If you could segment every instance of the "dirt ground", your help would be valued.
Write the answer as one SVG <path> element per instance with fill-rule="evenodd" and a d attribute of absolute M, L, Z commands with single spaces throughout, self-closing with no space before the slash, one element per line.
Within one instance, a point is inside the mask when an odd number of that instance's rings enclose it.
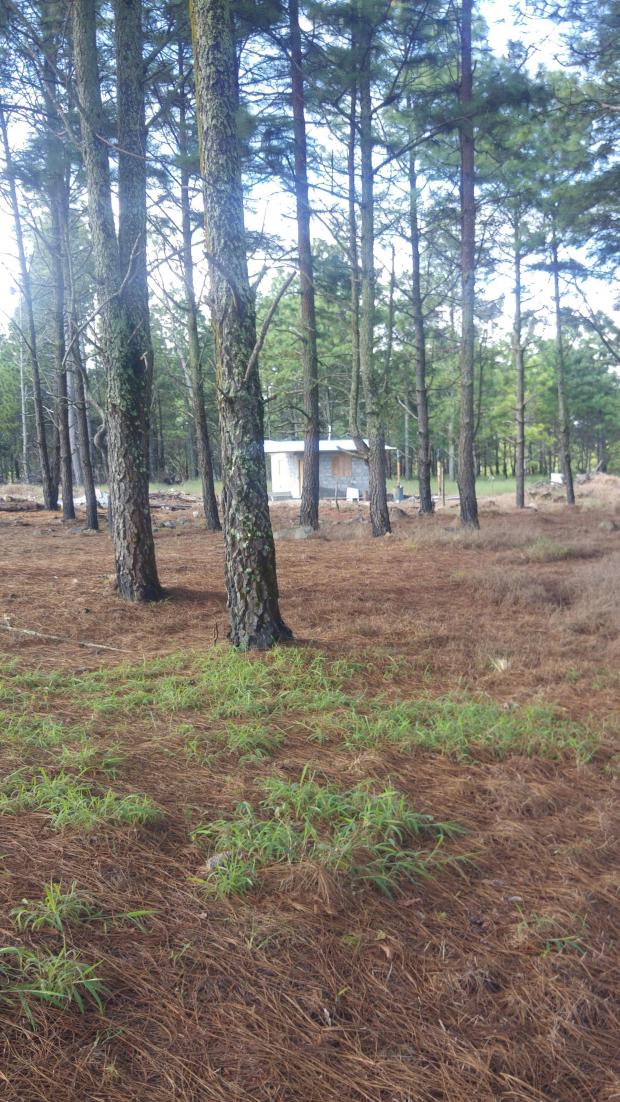
<path fill-rule="evenodd" d="M 404 757 L 378 749 L 345 761 L 327 745 L 311 752 L 329 776 L 355 783 L 361 776 L 395 781 L 419 809 L 464 823 L 472 859 L 387 899 L 370 890 L 353 896 L 303 876 L 236 900 L 205 901 L 192 883 L 199 859 L 188 837 L 183 804 L 218 805 L 220 779 L 207 767 L 161 755 L 148 722 L 118 735 L 128 755 L 126 780 L 150 795 L 167 813 L 164 826 L 77 834 L 52 832 L 34 812 L 0 819 L 0 923 L 3 945 L 16 938 L 7 913 L 22 896 L 32 898 L 46 879 L 75 880 L 119 910 L 145 899 L 158 912 L 146 931 L 84 929 L 75 941 L 89 959 L 102 960 L 113 995 L 104 1012 L 49 1011 L 35 1033 L 0 1007 L 5 1032 L 0 1069 L 0 1098 L 12 1102 L 363 1102 L 615 1102 L 620 1099 L 618 905 L 620 670 L 620 481 L 601 476 L 582 487 L 574 511 L 551 498 L 534 498 L 537 507 L 518 513 L 500 499 L 484 503 L 480 535 L 459 532 L 452 505 L 423 520 L 407 502 L 393 512 L 393 535 L 373 541 L 363 506 L 324 507 L 319 537 L 291 539 L 296 510 L 282 503 L 274 507 L 282 612 L 298 643 L 333 656 L 363 656 L 376 676 L 397 659 L 399 691 L 409 697 L 467 687 L 506 705 L 553 702 L 571 719 L 594 724 L 602 733 L 601 750 L 590 763 L 513 756 L 503 761 L 461 762 L 419 749 Z M 113 589 L 110 541 L 105 531 L 89 535 L 45 512 L 0 513 L 0 650 L 25 669 L 82 670 L 210 647 L 227 636 L 222 536 L 205 532 L 191 504 L 161 497 L 155 516 L 158 564 L 167 599 L 155 606 L 135 607 L 120 603 Z M 308 748 L 291 739 L 275 759 L 284 772 L 308 758 Z M 544 925 L 563 932 L 557 952 L 540 940 Z"/>

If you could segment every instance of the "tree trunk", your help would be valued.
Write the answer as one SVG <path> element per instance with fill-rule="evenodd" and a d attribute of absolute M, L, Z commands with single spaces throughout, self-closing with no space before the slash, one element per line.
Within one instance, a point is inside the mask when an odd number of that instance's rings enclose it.
<path fill-rule="evenodd" d="M 81 458 L 79 439 L 79 424 L 76 409 L 77 398 L 75 374 L 72 369 L 67 368 L 67 384 L 69 419 L 69 431 L 73 477 L 74 486 L 84 487 L 84 475 Z M 71 340 L 69 329 L 68 310 L 67 313 L 67 340 Z M 67 291 L 66 277 L 65 273 L 65 288 Z"/>
<path fill-rule="evenodd" d="M 90 434 L 87 410 L 86 392 L 77 307 L 68 209 L 65 206 L 66 220 L 62 229 L 64 273 L 67 302 L 68 357 L 73 366 L 71 374 L 75 399 L 75 411 L 82 481 L 85 496 L 86 528 L 97 531 L 99 527 L 95 484 L 90 446 Z"/>
<path fill-rule="evenodd" d="M 13 163 L 4 111 L 0 103 L 0 131 L 2 139 L 8 185 L 16 239 L 21 280 L 21 296 L 26 315 L 27 333 L 27 344 L 32 375 L 36 434 L 41 472 L 41 477 L 45 507 L 50 510 L 55 510 L 58 506 L 57 483 L 53 480 L 46 435 L 44 409 L 37 346 L 37 336 L 35 327 L 31 281 L 26 257 Z"/>
<path fill-rule="evenodd" d="M 474 447 L 474 363 L 475 329 L 474 315 L 475 299 L 475 164 L 473 111 L 473 77 L 471 35 L 472 27 L 472 0 L 461 0 L 461 73 L 459 97 L 461 107 L 460 136 L 461 267 L 462 317 L 460 368 L 460 395 L 461 401 L 460 418 L 458 483 L 459 487 L 461 524 L 465 527 L 479 528 L 475 480 Z"/>
<path fill-rule="evenodd" d="M 179 151 L 181 158 L 181 205 L 183 242 L 182 259 L 188 343 L 188 361 L 192 399 L 192 408 L 195 432 L 197 457 L 202 486 L 203 508 L 207 530 L 221 531 L 213 473 L 212 458 L 205 404 L 204 383 L 198 327 L 198 318 L 194 284 L 190 195 L 190 175 L 188 163 L 187 114 L 185 90 L 182 84 L 179 112 Z M 182 83 L 184 76 L 183 43 L 179 47 L 179 73 Z"/>
<path fill-rule="evenodd" d="M 48 134 L 46 168 L 51 220 L 51 233 L 49 243 L 50 268 L 53 282 L 53 340 L 56 386 L 56 421 L 59 440 L 63 520 L 75 519 L 73 496 L 73 482 L 66 360 L 65 315 L 65 285 L 63 263 L 63 227 L 68 219 L 68 196 L 66 182 L 63 144 L 55 132 L 58 122 L 53 116 L 56 91 L 55 79 L 49 63 L 45 64 L 45 78 Z"/>
<path fill-rule="evenodd" d="M 114 0 L 117 103 L 119 224 L 118 240 L 121 276 L 126 280 L 124 294 L 127 309 L 134 328 L 135 347 L 140 356 L 143 397 L 142 435 L 145 460 L 148 465 L 150 415 L 153 372 L 153 351 L 150 326 L 147 268 L 146 142 L 145 105 L 145 75 L 143 53 L 142 0 Z"/>
<path fill-rule="evenodd" d="M 525 505 L 525 395 L 524 350 L 522 339 L 521 274 L 521 266 L 522 256 L 519 237 L 518 223 L 515 230 L 514 255 L 515 293 L 515 308 L 513 332 L 513 349 L 515 361 L 516 381 L 516 506 L 523 509 Z"/>
<path fill-rule="evenodd" d="M 349 258 L 351 274 L 351 344 L 352 350 L 348 424 L 350 434 L 360 454 L 367 456 L 367 448 L 363 440 L 359 424 L 360 354 L 360 283 L 357 214 L 356 206 L 357 202 L 355 164 L 356 132 L 356 107 L 357 95 L 356 84 L 352 85 L 350 96 L 349 129 L 347 155 L 348 177 L 348 217 L 349 239 Z M 351 50 L 355 50 L 355 43 L 352 37 Z"/>
<path fill-rule="evenodd" d="M 409 153 L 408 173 L 409 177 L 409 214 L 412 269 L 412 301 L 415 347 L 416 393 L 418 445 L 418 475 L 420 499 L 420 513 L 425 514 L 432 513 L 434 509 L 431 486 L 430 445 L 428 398 L 426 382 L 426 352 L 425 329 L 421 291 L 420 240 L 418 216 L 418 196 L 415 157 L 413 147 Z M 414 135 L 410 130 L 410 138 Z"/>
<path fill-rule="evenodd" d="M 561 465 L 565 483 L 567 505 L 575 505 L 575 498 L 572 469 L 570 434 L 570 423 L 565 378 L 565 363 L 561 311 L 559 279 L 558 246 L 554 227 L 553 226 L 551 248 L 553 275 L 556 330 L 556 378 L 558 398 L 558 414 L 560 434 Z"/>
<path fill-rule="evenodd" d="M 28 444 L 28 426 L 24 361 L 23 314 L 23 297 L 20 289 L 19 296 L 19 365 L 20 387 L 21 428 L 22 438 L 22 479 L 27 485 L 31 481 L 29 465 Z"/>
<path fill-rule="evenodd" d="M 412 465 L 410 441 L 410 419 L 409 406 L 410 402 L 409 387 L 409 380 L 406 366 L 404 372 L 404 399 L 405 403 L 404 418 L 404 477 L 406 481 L 410 481 L 412 477 Z"/>
<path fill-rule="evenodd" d="M 359 71 L 361 183 L 361 299 L 360 326 L 360 374 L 364 392 L 368 438 L 368 455 L 371 528 L 373 536 L 383 536 L 391 530 L 387 504 L 385 442 L 380 398 L 374 359 L 375 304 L 374 241 L 374 188 L 371 82 L 372 29 L 365 23 L 361 46 Z"/>
<path fill-rule="evenodd" d="M 53 303 L 52 320 L 56 391 L 56 421 L 59 441 L 63 520 L 75 520 L 73 496 L 73 474 L 69 420 L 69 405 L 66 360 L 65 314 L 65 287 L 63 257 L 63 228 L 68 218 L 69 195 L 67 186 L 65 146 L 58 131 L 59 123 L 57 109 L 59 89 L 57 77 L 58 49 L 58 29 L 56 25 L 55 11 L 43 13 L 43 33 L 45 48 L 45 57 L 43 69 L 43 96 L 47 118 L 46 165 L 47 189 L 50 211 L 51 232 L 49 242 L 50 269 L 53 283 Z"/>
<path fill-rule="evenodd" d="M 597 431 L 596 442 L 597 473 L 606 473 L 607 469 L 607 453 L 605 428 L 602 422 Z"/>
<path fill-rule="evenodd" d="M 66 349 L 65 332 L 65 295 L 62 256 L 61 217 L 58 210 L 58 204 L 64 200 L 57 185 L 64 186 L 61 178 L 50 185 L 51 221 L 52 225 L 50 257 L 54 287 L 53 300 L 54 353 L 57 395 L 56 410 L 60 450 L 60 475 L 62 491 L 62 504 L 63 520 L 75 519 L 75 512 L 73 500 L 73 484 L 66 363 L 65 356 Z"/>
<path fill-rule="evenodd" d="M 265 649 L 293 635 L 280 616 L 274 542 L 269 515 L 263 429 L 263 407 L 256 351 L 255 301 L 248 279 L 239 139 L 237 134 L 238 80 L 233 20 L 229 0 L 190 0 L 201 164 L 204 188 L 206 242 L 211 271 L 211 305 L 222 444 L 223 504 L 225 544 L 225 571 L 232 644 L 241 648 Z"/>
<path fill-rule="evenodd" d="M 307 169 L 307 151 L 303 66 L 298 0 L 288 0 L 291 88 L 294 134 L 294 160 L 299 272 L 300 280 L 300 314 L 302 337 L 303 384 L 305 421 L 304 432 L 303 480 L 300 510 L 300 524 L 319 529 L 319 387 L 313 263 L 310 229 L 310 211 Z"/>
<path fill-rule="evenodd" d="M 131 273 L 121 262 L 112 209 L 110 173 L 107 146 L 100 136 L 107 133 L 99 81 L 96 36 L 96 9 L 94 0 L 74 0 L 71 8 L 77 89 L 81 107 L 80 118 L 95 268 L 98 284 L 102 345 L 107 385 L 107 440 L 113 540 L 118 591 L 127 600 L 157 600 L 162 594 L 157 574 L 149 504 L 148 461 L 146 449 L 150 383 L 150 343 L 148 339 L 148 319 L 137 314 L 143 304 L 142 280 L 132 280 L 133 262 L 141 259 L 140 212 L 129 215 L 124 209 L 120 223 L 131 237 L 123 242 L 123 255 L 132 257 Z M 121 198 L 125 206 L 132 201 L 132 192 L 125 178 Z M 130 50 L 117 60 L 118 69 L 135 58 Z M 136 205 L 142 207 L 141 195 L 135 194 Z M 133 103 L 132 108 L 140 112 L 140 104 Z M 125 112 L 131 108 L 124 98 Z M 128 152 L 120 160 L 128 161 Z"/>

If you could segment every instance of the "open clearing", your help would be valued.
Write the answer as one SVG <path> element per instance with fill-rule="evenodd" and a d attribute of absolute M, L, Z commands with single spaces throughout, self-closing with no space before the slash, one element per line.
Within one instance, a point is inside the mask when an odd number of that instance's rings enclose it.
<path fill-rule="evenodd" d="M 322 538 L 277 542 L 282 609 L 298 644 L 257 658 L 227 648 L 222 539 L 203 530 L 190 511 L 158 515 L 157 555 L 167 601 L 145 608 L 122 605 L 110 585 L 111 553 L 106 533 L 87 537 L 44 512 L 0 514 L 0 623 L 64 638 L 58 641 L 2 630 L 2 781 L 0 787 L 0 1020 L 3 1032 L 0 1097 L 15 1102 L 232 1102 L 579 1102 L 620 1100 L 618 910 L 620 663 L 620 496 L 617 479 L 586 486 L 574 512 L 550 501 L 521 515 L 488 502 L 479 534 L 460 534 L 449 509 L 424 521 L 407 505 L 395 515 L 394 536 L 372 541 L 355 507 L 325 510 Z M 274 508 L 275 528 L 295 524 L 292 506 Z"/>

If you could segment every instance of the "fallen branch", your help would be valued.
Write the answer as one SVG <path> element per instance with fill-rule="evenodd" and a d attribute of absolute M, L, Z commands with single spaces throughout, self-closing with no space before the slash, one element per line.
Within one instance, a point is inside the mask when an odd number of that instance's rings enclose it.
<path fill-rule="evenodd" d="M 76 640 L 65 636 L 43 633 L 30 629 L 24 629 L 15 627 L 11 625 L 9 617 L 5 614 L 4 617 L 4 622 L 0 624 L 0 628 L 7 631 L 51 641 L 68 642 L 83 647 L 106 650 L 126 654 L 133 653 L 130 651 L 105 644 Z"/>

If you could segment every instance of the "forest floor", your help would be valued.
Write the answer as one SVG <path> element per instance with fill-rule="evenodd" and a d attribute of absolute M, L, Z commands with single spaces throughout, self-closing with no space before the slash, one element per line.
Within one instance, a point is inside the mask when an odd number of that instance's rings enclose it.
<path fill-rule="evenodd" d="M 524 512 L 486 502 L 479 533 L 460 533 L 451 507 L 423 520 L 408 503 L 393 511 L 394 535 L 373 541 L 364 508 L 327 506 L 318 538 L 294 540 L 295 508 L 274 506 L 282 610 L 298 644 L 254 657 L 227 648 L 222 536 L 204 531 L 190 504 L 170 497 L 171 512 L 156 512 L 157 556 L 167 599 L 144 609 L 120 603 L 111 584 L 111 549 L 106 532 L 90 535 L 46 512 L 0 513 L 0 711 L 3 778 L 0 783 L 0 1099 L 14 1102 L 615 1102 L 620 1099 L 618 850 L 620 837 L 620 481 L 601 477 L 583 486 L 574 511 L 549 497 Z"/>

